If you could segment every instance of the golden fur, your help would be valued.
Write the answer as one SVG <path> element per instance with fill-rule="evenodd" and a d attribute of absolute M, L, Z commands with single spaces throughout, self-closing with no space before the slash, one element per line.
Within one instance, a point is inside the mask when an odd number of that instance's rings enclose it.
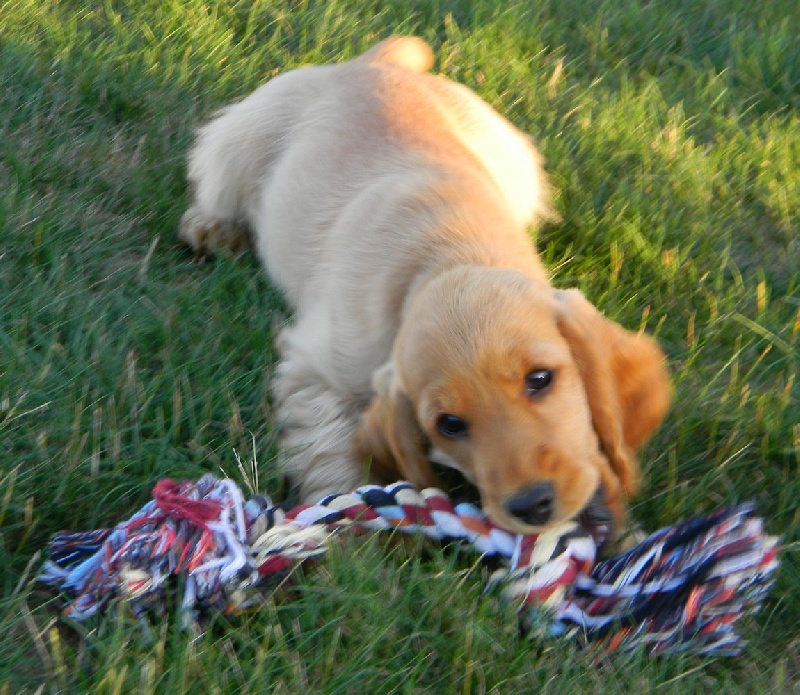
<path fill-rule="evenodd" d="M 467 88 L 426 72 L 434 63 L 430 48 L 417 38 L 387 39 L 352 62 L 294 70 L 275 78 L 200 129 L 188 163 L 193 202 L 181 221 L 180 238 L 199 253 L 241 248 L 249 235 L 270 277 L 283 289 L 296 315 L 279 339 L 281 355 L 274 386 L 286 470 L 309 501 L 328 493 L 350 490 L 369 476 L 377 481 L 403 477 L 418 485 L 435 484 L 431 459 L 458 469 L 478 487 L 485 508 L 499 523 L 523 532 L 576 515 L 590 502 L 601 484 L 607 505 L 621 521 L 624 499 L 637 489 L 636 451 L 662 419 L 670 398 L 662 352 L 649 337 L 629 332 L 603 317 L 577 290 L 554 291 L 530 242 L 528 226 L 548 215 L 548 189 L 539 156 L 528 139 Z M 538 511 L 519 510 L 531 501 Z"/>

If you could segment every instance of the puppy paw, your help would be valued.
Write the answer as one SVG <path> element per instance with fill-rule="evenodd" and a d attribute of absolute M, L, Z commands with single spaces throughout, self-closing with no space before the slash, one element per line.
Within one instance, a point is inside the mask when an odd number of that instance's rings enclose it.
<path fill-rule="evenodd" d="M 181 218 L 178 229 L 178 236 L 181 242 L 187 245 L 196 255 L 205 257 L 220 253 L 238 254 L 249 249 L 251 245 L 249 234 L 243 226 L 234 222 L 209 218 L 195 207 L 190 207 Z"/>

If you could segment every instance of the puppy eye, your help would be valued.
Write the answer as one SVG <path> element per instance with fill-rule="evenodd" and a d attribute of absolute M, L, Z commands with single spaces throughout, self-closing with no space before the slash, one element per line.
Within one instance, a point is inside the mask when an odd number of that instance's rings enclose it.
<path fill-rule="evenodd" d="M 464 438 L 468 433 L 468 427 L 466 422 L 460 418 L 456 416 L 448 414 L 444 414 L 439 416 L 436 422 L 436 430 L 443 436 L 452 439 Z"/>
<path fill-rule="evenodd" d="M 525 384 L 528 395 L 533 396 L 540 395 L 549 388 L 553 380 L 553 370 L 536 370 L 527 375 Z"/>

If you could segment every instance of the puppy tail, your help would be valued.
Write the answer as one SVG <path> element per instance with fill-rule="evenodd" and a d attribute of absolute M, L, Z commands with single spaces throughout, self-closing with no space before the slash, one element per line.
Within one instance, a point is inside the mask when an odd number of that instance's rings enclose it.
<path fill-rule="evenodd" d="M 358 59 L 371 63 L 380 62 L 393 64 L 420 73 L 429 71 L 434 63 L 434 53 L 427 43 L 418 37 L 408 36 L 396 36 L 388 38 L 374 46 Z"/>

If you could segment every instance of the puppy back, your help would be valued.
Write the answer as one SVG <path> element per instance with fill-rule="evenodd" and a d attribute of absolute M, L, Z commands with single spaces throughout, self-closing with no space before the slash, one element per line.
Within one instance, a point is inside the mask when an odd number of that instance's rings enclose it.
<path fill-rule="evenodd" d="M 384 40 L 367 51 L 358 59 L 371 63 L 380 62 L 393 64 L 419 73 L 426 72 L 432 68 L 434 61 L 434 55 L 432 49 L 420 37 L 406 36 L 395 36 Z"/>

